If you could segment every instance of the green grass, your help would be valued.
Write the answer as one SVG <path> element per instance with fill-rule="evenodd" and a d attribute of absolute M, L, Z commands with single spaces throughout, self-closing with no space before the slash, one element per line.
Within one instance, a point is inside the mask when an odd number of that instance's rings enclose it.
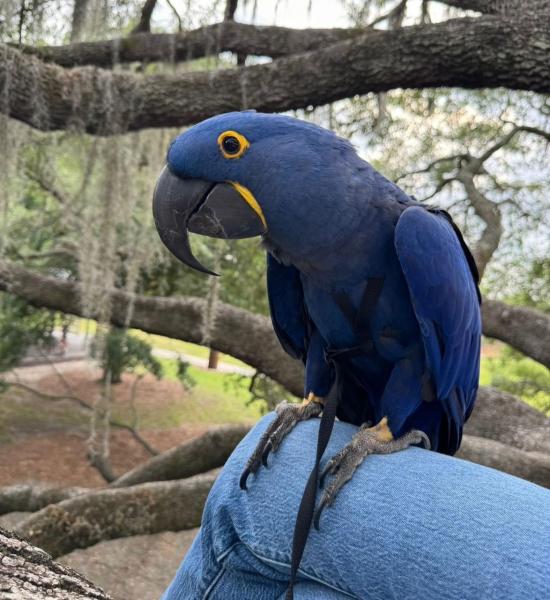
<path fill-rule="evenodd" d="M 499 356 L 481 359 L 480 385 L 491 385 L 507 391 L 519 397 L 526 403 L 550 416 L 550 371 L 541 364 L 514 351 L 506 346 Z"/>
<path fill-rule="evenodd" d="M 247 404 L 250 396 L 248 389 L 250 378 L 214 371 L 210 371 L 190 366 L 187 372 L 196 384 L 189 390 L 182 389 L 181 396 L 169 402 L 164 401 L 157 404 L 138 407 L 141 428 L 163 429 L 177 427 L 184 424 L 215 424 L 249 422 L 254 422 L 261 417 L 261 406 L 257 403 Z M 177 361 L 166 359 L 160 359 L 165 378 L 177 380 Z M 127 422 L 130 418 L 128 406 L 114 405 L 112 414 L 114 418 Z"/>
<path fill-rule="evenodd" d="M 199 358 L 208 359 L 209 353 L 209 348 L 202 346 L 182 341 L 153 334 L 149 334 L 141 331 L 132 329 L 130 333 L 135 336 L 146 341 L 155 348 L 163 349 L 185 354 Z M 243 367 L 248 367 L 245 363 L 227 354 L 222 354 L 220 360 L 225 363 Z"/>

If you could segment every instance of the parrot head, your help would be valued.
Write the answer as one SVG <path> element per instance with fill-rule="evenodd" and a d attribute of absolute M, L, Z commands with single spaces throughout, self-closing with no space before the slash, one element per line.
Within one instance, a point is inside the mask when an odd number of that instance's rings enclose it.
<path fill-rule="evenodd" d="M 207 273 L 214 274 L 201 265 L 191 252 L 188 231 L 212 237 L 234 239 L 261 236 L 265 244 L 276 256 L 301 257 L 322 252 L 327 238 L 337 243 L 337 236 L 346 235 L 346 225 L 356 221 L 345 187 L 353 180 L 353 174 L 370 167 L 359 158 L 350 144 L 333 133 L 316 125 L 285 116 L 246 111 L 223 114 L 206 120 L 185 131 L 172 142 L 167 155 L 167 163 L 158 180 L 153 198 L 153 211 L 157 228 L 163 242 L 174 255 L 187 265 Z"/>

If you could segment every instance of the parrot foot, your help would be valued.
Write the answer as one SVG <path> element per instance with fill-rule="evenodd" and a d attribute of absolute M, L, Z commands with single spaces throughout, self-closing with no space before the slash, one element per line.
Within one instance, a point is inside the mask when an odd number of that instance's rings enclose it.
<path fill-rule="evenodd" d="M 270 452 L 276 452 L 285 436 L 289 433 L 298 422 L 319 416 L 323 409 L 323 401 L 312 393 L 300 404 L 296 404 L 284 402 L 280 403 L 276 408 L 277 417 L 269 426 L 262 436 L 256 448 L 248 460 L 245 468 L 240 478 L 239 484 L 241 489 L 245 490 L 248 477 L 251 473 L 255 474 L 262 464 L 267 467 L 267 460 Z"/>
<path fill-rule="evenodd" d="M 385 416 L 376 426 L 370 427 L 366 424 L 362 426 L 352 439 L 350 443 L 343 448 L 333 457 L 329 461 L 323 470 L 320 477 L 320 484 L 321 488 L 327 475 L 332 475 L 332 479 L 325 490 L 314 515 L 314 527 L 319 530 L 319 521 L 323 509 L 332 505 L 338 492 L 352 477 L 356 469 L 369 454 L 388 454 L 402 450 L 412 445 L 422 443 L 426 449 L 430 449 L 430 442 L 428 436 L 420 430 L 412 430 L 396 440 L 392 435 L 387 423 L 387 419 Z"/>

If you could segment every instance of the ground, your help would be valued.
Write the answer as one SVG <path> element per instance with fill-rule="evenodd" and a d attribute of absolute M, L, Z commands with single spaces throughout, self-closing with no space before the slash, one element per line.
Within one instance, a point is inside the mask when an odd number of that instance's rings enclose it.
<path fill-rule="evenodd" d="M 12 387 L 2 395 L 0 405 L 0 451 L 3 459 L 0 464 L 0 486 L 31 480 L 38 480 L 62 485 L 101 486 L 104 482 L 96 470 L 89 466 L 86 457 L 86 443 L 90 413 L 68 400 L 49 400 L 24 389 Z M 177 380 L 168 378 L 159 381 L 150 375 L 145 375 L 138 385 L 134 403 L 139 417 L 139 430 L 144 439 L 160 452 L 180 444 L 204 432 L 213 424 L 240 421 L 254 422 L 260 415 L 259 407 L 247 406 L 245 388 L 226 374 L 209 372 L 198 368 L 191 368 L 191 375 L 200 383 L 192 390 L 187 392 Z M 90 363 L 79 362 L 56 365 L 56 372 L 44 366 L 27 367 L 18 371 L 20 381 L 46 394 L 75 396 L 92 405 L 100 389 L 100 371 L 90 367 Z M 144 448 L 125 430 L 112 427 L 111 460 L 115 474 L 122 474 L 150 457 Z M 113 417 L 127 423 L 132 423 L 131 392 L 136 375 L 124 374 L 122 382 L 114 387 Z"/>
<path fill-rule="evenodd" d="M 13 386 L 0 395 L 0 486 L 29 481 L 39 481 L 68 486 L 102 487 L 105 483 L 95 469 L 89 466 L 86 456 L 86 441 L 90 414 L 72 401 L 47 399 L 28 390 Z M 211 372 L 199 367 L 190 367 L 190 374 L 198 383 L 192 390 L 185 390 L 179 381 L 171 377 L 172 367 L 168 361 L 165 366 L 168 377 L 159 381 L 149 374 L 140 379 L 135 397 L 135 407 L 140 417 L 139 432 L 156 450 L 163 451 L 203 433 L 213 424 L 241 421 L 254 422 L 260 415 L 260 406 L 248 406 L 247 381 L 226 372 Z M 78 570 L 106 590 L 117 600 L 137 599 L 156 600 L 169 583 L 196 534 L 196 530 L 180 532 L 166 532 L 151 536 L 140 536 L 103 542 L 85 550 L 77 550 L 63 557 L 60 561 Z M 100 390 L 100 372 L 87 361 L 78 360 L 50 365 L 39 365 L 18 369 L 10 378 L 46 394 L 76 396 L 91 405 Z M 111 456 L 114 473 L 121 474 L 149 458 L 148 452 L 126 431 L 112 427 Z M 130 397 L 137 376 L 125 373 L 122 383 L 114 386 L 113 417 L 129 423 L 132 418 Z M 0 517 L 0 526 L 14 529 L 26 513 L 13 513 Z"/>

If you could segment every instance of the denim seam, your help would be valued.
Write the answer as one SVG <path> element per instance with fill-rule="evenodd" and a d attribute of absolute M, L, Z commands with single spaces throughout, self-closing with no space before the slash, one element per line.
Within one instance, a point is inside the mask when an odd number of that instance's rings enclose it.
<path fill-rule="evenodd" d="M 225 571 L 225 566 L 222 566 L 222 567 L 216 575 L 206 590 L 203 596 L 203 600 L 207 600 L 210 594 L 214 589 L 216 585 Z M 229 549 L 230 551 L 234 546 L 235 544 Z"/>
<path fill-rule="evenodd" d="M 355 600 L 361 600 L 356 596 L 347 591 L 343 590 L 336 585 L 326 581 L 301 569 L 298 569 L 298 573 L 309 579 L 332 589 L 349 597 Z M 249 546 L 243 542 L 239 542 L 249 551 L 255 556 L 262 561 L 290 569 L 290 565 L 287 563 L 263 556 L 254 550 Z"/>
<path fill-rule="evenodd" d="M 207 600 L 208 596 L 214 589 L 219 580 L 226 569 L 223 565 L 223 561 L 233 549 L 237 546 L 241 544 L 241 542 L 236 542 L 231 545 L 225 550 L 217 556 L 216 555 L 215 559 L 218 564 L 222 564 L 221 568 L 216 575 L 207 588 L 203 596 L 203 600 Z"/>
<path fill-rule="evenodd" d="M 240 541 L 236 541 L 238 542 L 235 542 L 231 545 L 225 550 L 217 556 L 216 557 L 216 561 L 220 563 L 224 560 L 227 555 L 237 546 L 242 544 L 242 542 Z"/>

